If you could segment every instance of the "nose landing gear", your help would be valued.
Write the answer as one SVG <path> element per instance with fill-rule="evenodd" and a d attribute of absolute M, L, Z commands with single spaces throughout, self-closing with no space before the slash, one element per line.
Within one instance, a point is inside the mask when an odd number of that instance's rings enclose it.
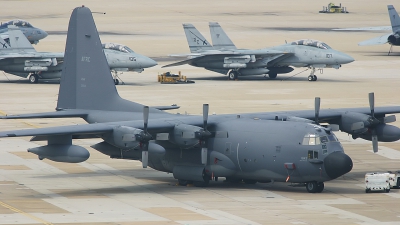
<path fill-rule="evenodd" d="M 313 181 L 311 182 L 307 182 L 306 184 L 306 188 L 309 193 L 321 193 L 323 191 L 324 187 L 324 183 L 323 182 L 319 182 Z"/>

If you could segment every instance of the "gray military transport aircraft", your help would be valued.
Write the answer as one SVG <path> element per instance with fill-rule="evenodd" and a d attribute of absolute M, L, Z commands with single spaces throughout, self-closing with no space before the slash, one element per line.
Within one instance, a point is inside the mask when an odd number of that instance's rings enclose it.
<path fill-rule="evenodd" d="M 29 41 L 32 44 L 36 44 L 42 39 L 48 36 L 47 32 L 39 28 L 37 28 L 33 26 L 28 22 L 23 20 L 12 20 L 5 23 L 1 23 L 0 28 L 0 38 L 4 39 L 8 39 L 9 38 L 8 29 L 8 25 L 13 25 L 19 28 Z"/>
<path fill-rule="evenodd" d="M 400 139 L 400 129 L 385 123 L 395 121 L 395 116 L 384 117 L 386 114 L 399 113 L 400 107 L 374 107 L 374 96 L 370 93 L 370 108 L 356 108 L 319 110 L 320 99 L 316 98 L 314 110 L 271 112 L 217 115 L 208 116 L 208 104 L 203 105 L 203 116 L 173 114 L 123 99 L 119 95 L 114 84 L 102 50 L 100 39 L 90 10 L 83 6 L 74 9 L 70 18 L 61 80 L 56 111 L 52 112 L 5 116 L 0 119 L 45 118 L 55 118 L 80 117 L 90 124 L 9 131 L 0 131 L 0 137 L 33 136 L 32 141 L 47 141 L 47 145 L 28 149 L 28 152 L 38 155 L 39 159 L 47 159 L 60 162 L 78 163 L 87 160 L 91 154 L 84 148 L 73 144 L 73 139 L 92 138 L 100 138 L 104 140 L 91 147 L 115 159 L 141 160 L 144 168 L 148 166 L 156 170 L 172 173 L 182 186 L 191 182 L 196 186 L 207 186 L 211 178 L 224 177 L 228 180 L 250 183 L 261 182 L 289 182 L 298 186 L 305 186 L 309 193 L 322 192 L 324 188 L 324 182 L 337 178 L 349 172 L 353 165 L 351 158 L 345 154 L 342 146 L 332 131 L 336 128 L 360 138 L 373 140 L 374 151 L 378 150 L 377 141 L 395 141 Z M 322 122 L 336 125 L 320 126 Z"/>
<path fill-rule="evenodd" d="M 0 69 L 8 73 L 25 78 L 28 78 L 31 83 L 38 83 L 39 79 L 58 79 L 61 77 L 62 65 L 64 58 L 64 53 L 37 52 L 25 37 L 19 28 L 13 25 L 8 26 L 9 31 L 8 32 L 9 38 L 5 40 L 0 39 Z M 118 72 L 131 71 L 140 73 L 145 69 L 157 65 L 157 62 L 150 58 L 136 53 L 128 47 L 124 45 L 113 43 L 105 43 L 102 47 L 107 59 L 108 64 L 112 73 L 115 85 L 119 85 Z"/>
<path fill-rule="evenodd" d="M 376 45 L 389 43 L 391 46 L 389 51 L 388 54 L 390 54 L 393 46 L 400 46 L 400 18 L 393 5 L 388 5 L 387 7 L 390 20 L 392 33 L 386 34 L 382 36 L 360 42 L 358 45 L 362 46 L 371 45 Z M 367 28 L 358 28 L 360 29 L 354 28 L 350 28 L 346 29 L 339 29 L 342 30 L 372 30 L 372 28 L 366 29 Z M 381 30 L 386 30 L 386 27 L 381 27 L 380 26 Z M 377 28 L 373 28 L 375 30 L 379 30 L 379 27 L 375 27 Z"/>
<path fill-rule="evenodd" d="M 190 59 L 163 66 L 168 67 L 188 64 L 197 67 L 202 67 L 208 70 L 227 75 L 232 80 L 236 79 L 240 76 L 268 74 L 271 79 L 275 79 L 278 74 L 288 73 L 294 70 L 291 66 L 298 67 L 307 67 L 311 69 L 311 73 L 308 77 L 308 81 L 316 81 L 317 77 L 314 70 L 318 69 L 331 68 L 339 69 L 342 64 L 346 64 L 355 61 L 352 57 L 346 54 L 333 49 L 325 43 L 316 40 L 306 39 L 296 41 L 282 45 L 268 48 L 254 50 L 244 49 L 237 49 L 218 23 L 209 22 L 210 29 L 213 45 L 213 47 L 196 28 L 191 24 L 183 24 L 184 29 L 191 53 L 187 55 Z"/>

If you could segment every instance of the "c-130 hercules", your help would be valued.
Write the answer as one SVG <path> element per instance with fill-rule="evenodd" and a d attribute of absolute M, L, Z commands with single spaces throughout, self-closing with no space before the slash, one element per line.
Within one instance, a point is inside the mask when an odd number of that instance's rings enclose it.
<path fill-rule="evenodd" d="M 318 77 L 314 74 L 316 69 L 332 68 L 339 69 L 342 64 L 346 64 L 355 61 L 352 57 L 346 54 L 333 49 L 326 44 L 317 40 L 305 39 L 278 46 L 254 50 L 246 49 L 238 49 L 226 34 L 218 23 L 210 22 L 209 24 L 213 45 L 211 45 L 197 29 L 191 24 L 183 24 L 184 29 L 191 53 L 188 60 L 177 62 L 162 67 L 168 67 L 188 64 L 197 67 L 202 67 L 208 70 L 227 75 L 231 80 L 236 79 L 240 76 L 269 74 L 270 79 L 275 79 L 277 74 L 290 73 L 294 69 L 290 66 L 297 67 L 307 67 L 311 69 L 311 73 L 308 77 L 308 81 L 316 81 Z"/>
<path fill-rule="evenodd" d="M 28 149 L 28 152 L 38 155 L 39 159 L 47 159 L 60 162 L 78 163 L 87 160 L 90 152 L 83 147 L 71 144 L 73 139 L 94 138 L 102 138 L 102 142 L 90 146 L 114 159 L 142 160 L 143 167 L 149 166 L 156 170 L 172 173 L 182 186 L 192 182 L 196 186 L 207 186 L 212 177 L 222 177 L 234 181 L 242 180 L 247 183 L 264 182 L 288 182 L 305 186 L 308 192 L 323 192 L 324 182 L 337 178 L 349 172 L 353 165 L 351 158 L 345 154 L 342 146 L 332 131 L 337 128 L 354 136 L 373 141 L 374 150 L 377 150 L 377 141 L 395 141 L 400 139 L 400 129 L 385 123 L 395 121 L 395 116 L 384 117 L 387 114 L 400 112 L 400 106 L 375 108 L 373 94 L 370 94 L 370 108 L 329 109 L 320 111 L 320 99 L 316 97 L 314 110 L 289 111 L 215 115 L 208 117 L 208 104 L 203 105 L 203 116 L 172 114 L 160 110 L 123 99 L 118 94 L 110 74 L 101 46 L 101 42 L 90 10 L 85 7 L 78 7 L 73 10 L 69 24 L 65 53 L 65 61 L 61 79 L 56 112 L 50 112 L 5 116 L 0 119 L 43 118 L 56 118 L 81 117 L 90 124 L 9 131 L 0 132 L 0 137 L 34 136 L 31 141 L 47 140 L 47 145 Z M 320 126 L 322 122 L 338 125 Z"/>

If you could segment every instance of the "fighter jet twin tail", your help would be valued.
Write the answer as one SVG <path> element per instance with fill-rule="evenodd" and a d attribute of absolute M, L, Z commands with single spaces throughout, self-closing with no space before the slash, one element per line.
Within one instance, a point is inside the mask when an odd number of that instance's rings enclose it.
<path fill-rule="evenodd" d="M 209 106 L 205 103 L 202 116 L 173 114 L 123 99 L 118 94 L 111 76 L 91 11 L 86 6 L 73 9 L 69 24 L 56 112 L 5 116 L 0 119 L 43 118 L 57 118 L 76 117 L 84 119 L 88 124 L 0 132 L 0 137 L 10 137 L 33 136 L 32 141 L 47 141 L 47 145 L 28 149 L 27 151 L 37 155 L 40 160 L 46 159 L 60 162 L 77 163 L 87 160 L 90 156 L 89 151 L 82 147 L 73 144 L 73 139 L 100 138 L 102 141 L 90 147 L 115 159 L 141 160 L 143 167 L 149 166 L 155 170 L 172 173 L 181 185 L 192 183 L 196 186 L 206 187 L 212 178 L 224 177 L 229 181 L 242 181 L 246 183 L 267 182 L 286 182 L 306 187 L 308 192 L 323 192 L 324 182 L 337 178 L 351 171 L 353 163 L 332 131 L 339 129 L 350 134 L 355 138 L 372 139 L 374 151 L 378 151 L 378 141 L 389 142 L 400 140 L 400 129 L 387 123 L 395 121 L 395 116 L 386 116 L 387 114 L 400 113 L 400 106 L 384 107 L 375 107 L 373 92 L 369 96 L 370 108 L 349 108 L 320 110 L 320 98 L 315 98 L 315 110 L 288 111 L 217 115 L 208 116 Z M 263 55 L 273 50 L 263 50 Z M 324 126 L 319 123 L 329 124 Z"/>

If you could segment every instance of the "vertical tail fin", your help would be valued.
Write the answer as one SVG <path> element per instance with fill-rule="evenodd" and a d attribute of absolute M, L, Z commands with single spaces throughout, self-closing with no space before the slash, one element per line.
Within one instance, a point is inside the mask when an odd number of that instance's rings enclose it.
<path fill-rule="evenodd" d="M 190 50 L 192 53 L 202 51 L 208 50 L 212 50 L 214 49 L 213 47 L 204 37 L 192 24 L 183 24 L 184 31 L 186 35 L 187 40 L 189 45 Z"/>
<path fill-rule="evenodd" d="M 400 19 L 398 14 L 393 6 L 394 5 L 388 5 L 388 11 L 390 19 L 393 32 L 394 33 L 399 32 L 400 30 Z"/>
<path fill-rule="evenodd" d="M 214 22 L 210 22 L 209 25 L 213 45 L 215 49 L 237 49 L 233 42 L 231 40 L 227 35 L 219 24 L 220 23 Z"/>
<path fill-rule="evenodd" d="M 14 25 L 8 25 L 8 29 L 9 41 L 11 48 L 15 50 L 22 50 L 26 52 L 36 52 L 32 45 L 26 37 L 18 27 Z"/>
<path fill-rule="evenodd" d="M 64 60 L 59 92 L 57 109 L 84 109 L 99 110 L 139 112 L 143 110 L 143 106 L 139 104 L 122 99 L 119 95 L 114 84 L 106 58 L 103 52 L 102 45 L 91 11 L 87 8 L 82 6 L 74 9 L 69 22 Z"/>

